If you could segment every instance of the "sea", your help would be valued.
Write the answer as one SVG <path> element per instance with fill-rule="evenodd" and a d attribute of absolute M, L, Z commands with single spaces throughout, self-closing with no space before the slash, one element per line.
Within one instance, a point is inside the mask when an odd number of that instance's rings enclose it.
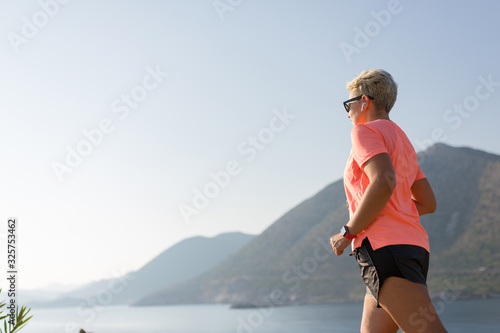
<path fill-rule="evenodd" d="M 34 316 L 20 332 L 25 333 L 77 333 L 83 328 L 86 332 L 99 333 L 171 333 L 282 333 L 359 332 L 362 308 L 362 302 L 349 302 L 332 304 L 238 309 L 232 309 L 227 305 L 196 305 L 140 307 L 118 306 L 97 307 L 84 309 L 72 308 L 46 308 L 32 309 L 30 313 Z M 450 333 L 485 333 L 500 332 L 500 297 L 490 299 L 452 300 L 443 300 L 435 306 L 445 326 Z M 423 322 L 415 321 L 421 331 L 426 332 Z"/>

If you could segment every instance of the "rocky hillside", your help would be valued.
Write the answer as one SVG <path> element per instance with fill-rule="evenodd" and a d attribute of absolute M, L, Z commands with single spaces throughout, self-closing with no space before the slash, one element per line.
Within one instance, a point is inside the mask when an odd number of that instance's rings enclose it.
<path fill-rule="evenodd" d="M 324 302 L 361 298 L 364 294 L 364 287 L 355 258 L 346 254 L 340 257 L 335 256 L 328 244 L 330 236 L 336 233 L 348 218 L 342 181 L 340 180 L 329 185 L 313 197 L 293 208 L 262 233 L 233 255 L 197 278 L 170 288 L 153 293 L 135 303 L 137 305 L 148 305 L 194 303 L 290 304 Z M 484 295 L 500 293 L 500 156 L 467 148 L 456 148 L 441 144 L 437 144 L 418 156 L 422 168 L 434 188 L 438 203 L 438 210 L 433 214 L 422 217 L 421 221 L 429 235 L 431 246 L 431 264 L 428 284 L 432 293 L 437 295 L 454 287 L 455 295 L 464 296 Z"/>

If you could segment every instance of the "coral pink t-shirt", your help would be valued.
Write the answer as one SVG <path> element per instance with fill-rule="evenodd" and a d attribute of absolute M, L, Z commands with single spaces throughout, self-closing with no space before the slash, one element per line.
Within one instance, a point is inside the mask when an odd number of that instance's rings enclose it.
<path fill-rule="evenodd" d="M 426 232 L 420 223 L 418 211 L 411 197 L 411 188 L 414 182 L 425 177 L 418 163 L 415 150 L 404 132 L 394 122 L 384 119 L 379 119 L 367 123 L 355 125 L 351 132 L 352 148 L 344 173 L 344 185 L 349 207 L 350 217 L 354 214 L 369 183 L 369 179 L 363 170 L 364 164 L 375 155 L 382 153 L 388 153 L 392 161 L 396 177 L 396 186 L 389 201 L 379 215 L 370 223 L 368 227 L 356 236 L 352 244 L 352 250 L 360 247 L 364 238 L 368 237 L 374 250 L 389 245 L 403 244 L 420 246 L 430 252 L 428 237 Z"/>

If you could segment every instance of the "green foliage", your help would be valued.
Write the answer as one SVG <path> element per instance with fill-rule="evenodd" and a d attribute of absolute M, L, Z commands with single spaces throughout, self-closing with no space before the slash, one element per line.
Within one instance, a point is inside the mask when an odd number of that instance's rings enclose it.
<path fill-rule="evenodd" d="M 0 320 L 4 320 L 3 331 L 0 327 L 0 333 L 16 333 L 20 331 L 27 323 L 33 316 L 27 317 L 27 316 L 31 309 L 27 309 L 26 307 L 17 308 L 16 311 L 15 322 L 12 324 L 10 315 L 5 315 L 1 316 L 3 310 L 2 308 L 7 304 L 3 301 L 0 305 Z M 1 288 L 0 291 L 1 293 Z"/>

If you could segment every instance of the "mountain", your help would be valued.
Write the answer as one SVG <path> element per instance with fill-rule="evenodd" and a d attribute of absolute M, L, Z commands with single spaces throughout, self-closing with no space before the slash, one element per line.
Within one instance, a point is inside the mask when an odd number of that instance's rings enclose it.
<path fill-rule="evenodd" d="M 17 294 L 17 299 L 20 304 L 28 304 L 49 302 L 61 298 L 66 293 L 73 289 L 70 286 L 54 285 L 52 286 L 47 286 L 46 288 L 30 290 L 19 290 Z"/>
<path fill-rule="evenodd" d="M 137 301 L 134 305 L 150 305 L 192 303 L 220 303 L 273 305 L 324 302 L 358 299 L 363 297 L 365 290 L 355 258 L 346 254 L 336 257 L 328 244 L 330 236 L 336 233 L 349 220 L 342 180 L 338 180 L 284 214 L 266 230 L 233 255 L 197 278 L 150 295 Z M 420 164 L 435 191 L 438 207 L 434 214 L 423 216 L 421 222 L 428 232 L 431 246 L 431 258 L 428 285 L 432 295 L 453 295 L 462 297 L 500 293 L 500 165 L 500 156 L 468 148 L 457 148 L 442 144 L 437 144 L 418 155 Z"/>
<path fill-rule="evenodd" d="M 468 148 L 453 148 L 440 144 L 422 156 L 422 168 L 435 188 L 439 208 L 434 214 L 422 217 L 422 223 L 428 232 L 431 245 L 431 268 L 433 274 L 428 286 L 436 292 L 447 290 L 449 285 L 455 281 L 461 285 L 460 293 L 464 296 L 500 294 L 500 156 Z"/>
<path fill-rule="evenodd" d="M 228 256 L 235 252 L 245 245 L 256 236 L 235 232 L 222 234 L 215 237 L 209 238 L 199 236 L 184 240 L 167 249 L 159 255 L 146 264 L 139 270 L 114 279 L 107 279 L 93 282 L 71 292 L 65 294 L 58 299 L 47 304 L 35 303 L 36 307 L 45 306 L 74 306 L 75 302 L 86 305 L 88 299 L 92 298 L 102 299 L 105 304 L 100 305 L 123 304 L 130 303 L 153 292 L 193 278 L 219 263 Z"/>

